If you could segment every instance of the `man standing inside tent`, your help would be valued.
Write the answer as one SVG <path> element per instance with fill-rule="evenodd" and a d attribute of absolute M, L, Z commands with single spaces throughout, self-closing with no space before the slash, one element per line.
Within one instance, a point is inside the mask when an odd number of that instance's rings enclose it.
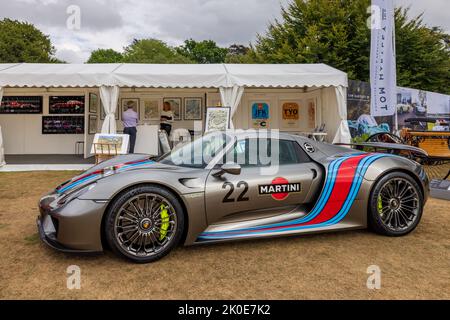
<path fill-rule="evenodd" d="M 137 129 L 136 127 L 138 123 L 138 115 L 136 111 L 134 111 L 134 102 L 132 101 L 128 101 L 126 106 L 127 110 L 122 113 L 122 121 L 124 128 L 124 134 L 128 134 L 130 137 L 130 142 L 129 153 L 133 154 L 134 152 L 135 145 L 137 133 Z"/>

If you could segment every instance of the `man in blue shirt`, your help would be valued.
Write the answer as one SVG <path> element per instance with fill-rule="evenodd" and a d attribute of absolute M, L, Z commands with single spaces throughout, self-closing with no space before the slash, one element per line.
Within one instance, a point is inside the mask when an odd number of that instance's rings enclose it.
<path fill-rule="evenodd" d="M 122 117 L 122 121 L 124 128 L 124 134 L 128 134 L 130 136 L 129 153 L 132 154 L 134 153 L 137 131 L 136 127 L 138 123 L 138 116 L 137 112 L 133 110 L 134 105 L 134 101 L 128 101 L 126 106 L 127 110 L 123 112 Z"/>

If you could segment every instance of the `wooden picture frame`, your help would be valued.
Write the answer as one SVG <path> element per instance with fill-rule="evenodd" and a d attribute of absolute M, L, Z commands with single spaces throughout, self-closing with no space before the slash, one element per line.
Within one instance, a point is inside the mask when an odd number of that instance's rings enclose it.
<path fill-rule="evenodd" d="M 99 102 L 99 98 L 97 94 L 93 93 L 89 93 L 89 113 L 96 114 L 97 114 L 98 110 Z"/>
<path fill-rule="evenodd" d="M 90 113 L 89 117 L 88 126 L 88 134 L 93 135 L 91 134 L 96 134 L 98 129 L 98 119 L 97 115 L 91 115 Z"/>
<path fill-rule="evenodd" d="M 202 120 L 203 118 L 203 98 L 199 97 L 187 97 L 189 98 L 184 98 L 184 102 L 183 109 L 184 120 Z"/>
<path fill-rule="evenodd" d="M 154 99 L 148 98 L 146 98 L 142 100 L 143 106 L 143 120 L 146 121 L 159 121 L 160 119 L 160 100 L 155 98 Z"/>

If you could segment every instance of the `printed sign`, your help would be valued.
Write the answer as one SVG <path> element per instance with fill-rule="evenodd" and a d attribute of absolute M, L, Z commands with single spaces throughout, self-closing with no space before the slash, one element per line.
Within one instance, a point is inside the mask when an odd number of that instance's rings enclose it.
<path fill-rule="evenodd" d="M 283 103 L 281 108 L 282 114 L 283 127 L 286 128 L 298 128 L 299 124 L 300 114 L 300 107 L 299 103 L 290 101 L 292 102 L 285 102 Z"/>
<path fill-rule="evenodd" d="M 259 185 L 259 195 L 271 195 L 273 199 L 280 201 L 284 200 L 288 197 L 290 193 L 297 193 L 301 192 L 301 183 L 289 183 L 287 179 L 280 177 L 273 179 L 272 184 L 263 185 Z"/>
<path fill-rule="evenodd" d="M 287 102 L 283 104 L 282 108 L 283 116 L 283 120 L 299 120 L 299 107 L 298 103 L 288 102 Z"/>
<path fill-rule="evenodd" d="M 269 105 L 266 103 L 254 103 L 252 106 L 252 119 L 255 120 L 265 120 L 269 119 Z"/>

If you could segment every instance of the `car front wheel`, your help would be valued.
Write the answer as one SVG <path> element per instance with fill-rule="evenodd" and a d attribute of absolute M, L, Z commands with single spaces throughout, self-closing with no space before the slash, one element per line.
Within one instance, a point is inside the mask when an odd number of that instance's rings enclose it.
<path fill-rule="evenodd" d="M 424 200 L 421 188 L 413 178 L 406 174 L 401 172 L 395 172 L 387 175 L 380 179 L 376 184 L 370 196 L 370 204 L 368 216 L 369 227 L 377 233 L 388 236 L 403 236 L 413 231 L 417 226 L 420 221 L 423 212 Z"/>
<path fill-rule="evenodd" d="M 138 263 L 149 263 L 160 259 L 169 253 L 179 242 L 184 229 L 184 215 L 182 207 L 177 198 L 169 191 L 158 186 L 150 185 L 133 187 L 119 195 L 113 202 L 108 210 L 104 226 L 104 230 L 106 239 L 113 251 L 121 256 Z"/>

